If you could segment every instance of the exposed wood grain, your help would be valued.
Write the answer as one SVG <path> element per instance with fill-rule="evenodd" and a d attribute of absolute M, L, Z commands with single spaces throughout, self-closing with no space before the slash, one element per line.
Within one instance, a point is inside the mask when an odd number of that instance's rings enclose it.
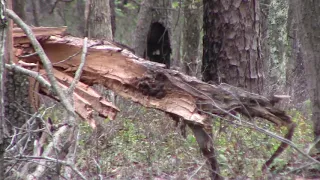
<path fill-rule="evenodd" d="M 96 109 L 103 109 L 101 102 L 87 86 L 95 84 L 100 84 L 122 96 L 150 108 L 155 108 L 182 117 L 191 127 L 194 126 L 195 133 L 200 133 L 207 129 L 211 129 L 213 123 L 207 119 L 208 114 L 213 114 L 221 116 L 231 115 L 237 113 L 241 113 L 251 119 L 255 117 L 259 117 L 269 121 L 279 126 L 285 126 L 288 128 L 287 139 L 291 140 L 295 126 L 290 117 L 283 111 L 273 106 L 273 102 L 261 95 L 250 93 L 239 88 L 234 87 L 227 84 L 213 85 L 205 83 L 193 77 L 187 76 L 177 71 L 166 69 L 164 65 L 147 61 L 134 55 L 133 53 L 125 49 L 120 48 L 111 42 L 99 40 L 89 40 L 86 61 L 80 81 L 85 84 L 77 85 L 77 93 L 74 97 L 79 98 L 74 102 L 81 102 L 77 111 L 83 111 L 88 104 Z M 80 54 L 82 46 L 82 39 L 68 36 L 64 37 L 51 36 L 46 40 L 42 42 L 42 46 L 55 69 L 54 73 L 56 77 L 63 86 L 67 86 L 77 69 L 80 63 Z M 267 168 L 271 163 L 288 145 L 283 142 L 278 149 L 265 165 Z M 209 142 L 203 142 L 199 144 L 203 152 L 209 151 L 214 146 Z M 35 56 L 24 58 L 27 62 L 29 58 L 36 60 Z M 86 118 L 87 112 L 80 116 Z M 200 139 L 210 139 L 210 137 L 201 137 Z M 201 131 L 196 131 L 200 127 Z M 210 165 L 214 168 L 214 164 Z M 77 112 L 80 114 L 84 112 Z"/>

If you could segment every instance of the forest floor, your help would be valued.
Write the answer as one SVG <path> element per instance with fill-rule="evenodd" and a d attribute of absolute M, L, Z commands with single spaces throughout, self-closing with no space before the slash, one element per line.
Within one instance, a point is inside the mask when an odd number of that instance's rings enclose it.
<path fill-rule="evenodd" d="M 191 131 L 187 127 L 187 138 L 181 136 L 179 127 L 165 113 L 152 109 L 148 109 L 135 103 L 130 102 L 119 98 L 117 105 L 121 111 L 118 115 L 116 120 L 102 119 L 98 128 L 93 129 L 85 122 L 81 123 L 81 130 L 78 154 L 77 167 L 88 177 L 97 177 L 101 175 L 107 179 L 153 179 L 158 180 L 181 179 L 209 179 L 208 175 L 209 171 L 206 165 L 206 160 L 202 155 L 198 147 L 196 140 Z M 276 140 L 264 134 L 239 126 L 230 124 L 221 119 L 213 119 L 213 124 L 214 128 L 213 132 L 218 161 L 220 165 L 221 175 L 227 179 L 320 179 L 320 170 L 319 166 L 312 165 L 306 166 L 311 162 L 292 148 L 288 148 L 280 157 L 276 159 L 269 173 L 264 175 L 261 171 L 262 164 L 271 156 L 280 143 Z M 293 142 L 301 149 L 305 151 L 309 146 L 313 139 L 311 121 L 308 113 L 302 113 L 296 110 L 290 110 L 289 112 L 296 124 L 298 125 L 293 138 Z M 257 124 L 262 127 L 283 136 L 285 133 L 285 129 L 275 127 L 271 124 L 257 120 Z"/>

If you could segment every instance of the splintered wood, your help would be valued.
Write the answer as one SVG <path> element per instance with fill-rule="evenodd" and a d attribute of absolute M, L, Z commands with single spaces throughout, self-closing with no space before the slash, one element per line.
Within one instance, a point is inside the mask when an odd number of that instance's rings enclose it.
<path fill-rule="evenodd" d="M 151 62 L 138 57 L 126 49 L 122 49 L 115 44 L 111 42 L 100 40 L 89 40 L 86 61 L 81 77 L 74 95 L 76 106 L 76 110 L 79 115 L 90 122 L 92 121 L 91 111 L 95 110 L 104 117 L 114 118 L 119 109 L 114 106 L 89 87 L 94 84 L 100 84 L 120 95 L 125 98 L 141 104 L 146 107 L 158 109 L 181 117 L 190 125 L 195 125 L 211 130 L 212 122 L 208 120 L 208 115 L 213 115 L 224 116 L 237 113 L 241 113 L 249 118 L 259 117 L 267 120 L 279 126 L 286 126 L 289 130 L 286 138 L 291 139 L 293 132 L 295 126 L 288 115 L 283 111 L 276 108 L 271 101 L 264 97 L 259 95 L 250 93 L 235 87 L 226 84 L 216 85 L 207 84 L 195 78 L 187 76 L 177 71 L 165 69 L 165 65 Z M 63 88 L 67 88 L 80 64 L 81 53 L 83 44 L 83 39 L 67 36 L 53 36 L 42 38 L 44 33 L 39 35 L 41 44 L 55 69 L 54 74 Z M 17 57 L 27 63 L 39 63 L 39 72 L 45 76 L 45 72 L 41 66 L 40 60 L 37 55 L 20 57 L 16 54 Z M 25 44 L 26 41 L 20 41 L 15 44 L 16 51 L 25 54 L 30 51 L 30 47 Z M 282 143 L 276 155 L 271 158 L 271 161 L 283 151 L 287 144 Z M 14 37 L 20 38 L 20 34 Z M 268 161 L 266 166 L 271 165 Z M 48 93 L 44 88 L 43 91 Z"/>

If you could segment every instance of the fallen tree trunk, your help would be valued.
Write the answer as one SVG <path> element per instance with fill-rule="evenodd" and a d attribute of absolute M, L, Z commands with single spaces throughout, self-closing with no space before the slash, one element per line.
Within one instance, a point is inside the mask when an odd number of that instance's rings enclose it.
<path fill-rule="evenodd" d="M 279 126 L 285 126 L 289 129 L 286 138 L 290 140 L 293 134 L 295 126 L 291 119 L 285 112 L 274 107 L 272 101 L 262 96 L 250 93 L 235 87 L 226 84 L 214 85 L 208 84 L 200 81 L 195 78 L 187 76 L 177 71 L 165 69 L 163 65 L 147 61 L 134 55 L 132 52 L 118 47 L 111 42 L 98 40 L 92 40 L 87 43 L 89 47 L 85 65 L 80 79 L 82 83 L 90 86 L 94 84 L 100 84 L 122 96 L 140 104 L 146 107 L 155 108 L 182 117 L 189 125 L 195 134 L 200 147 L 205 156 L 211 160 L 209 162 L 213 171 L 212 176 L 220 177 L 216 171 L 218 171 L 218 165 L 214 156 L 214 151 L 210 136 L 211 132 L 212 124 L 208 119 L 208 115 L 224 116 L 229 115 L 233 116 L 234 113 L 240 113 L 251 119 L 255 117 L 259 117 L 267 120 Z M 61 82 L 67 82 L 65 79 L 73 76 L 80 63 L 80 54 L 82 46 L 82 39 L 71 37 L 62 37 L 52 36 L 41 41 L 42 46 L 55 69 L 54 74 Z M 264 167 L 268 167 L 272 162 L 288 145 L 283 142 L 274 154 L 267 162 Z M 38 63 L 40 59 L 36 56 L 22 58 L 26 63 Z M 41 70 L 39 71 L 44 74 L 46 72 Z M 19 48 L 18 43 L 15 47 Z"/>

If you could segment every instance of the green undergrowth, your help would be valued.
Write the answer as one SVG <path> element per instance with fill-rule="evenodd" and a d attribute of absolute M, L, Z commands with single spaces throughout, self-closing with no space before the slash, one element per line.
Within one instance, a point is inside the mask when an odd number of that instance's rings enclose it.
<path fill-rule="evenodd" d="M 208 178 L 208 170 L 197 144 L 196 139 L 188 128 L 188 134 L 185 139 L 179 134 L 179 130 L 175 126 L 173 121 L 164 113 L 130 104 L 122 115 L 119 116 L 117 120 L 113 121 L 105 120 L 107 126 L 102 130 L 93 129 L 85 123 L 81 123 L 81 140 L 79 144 L 79 151 L 77 164 L 82 170 L 86 170 L 93 177 L 97 177 L 100 171 L 106 178 L 113 179 L 143 179 L 154 178 L 175 179 L 179 178 L 186 179 L 190 178 L 195 179 Z M 270 157 L 280 144 L 278 140 L 256 131 L 239 125 L 231 124 L 225 120 L 215 119 L 213 123 L 214 142 L 222 175 L 229 178 L 234 177 L 261 178 L 265 176 L 260 170 L 265 161 Z M 289 177 L 295 175 L 291 171 L 305 164 L 309 161 L 295 150 L 289 147 L 281 156 L 276 159 L 272 166 L 271 171 L 267 173 L 272 176 Z M 294 136 L 292 140 L 298 148 L 304 151 L 313 140 L 311 121 L 303 115 L 298 110 L 292 110 L 288 112 L 297 126 Z M 258 119 L 255 123 L 259 126 L 277 134 L 277 135 L 284 136 L 286 132 L 285 128 L 276 127 L 272 124 Z M 95 163 L 99 163 L 99 167 Z"/>
<path fill-rule="evenodd" d="M 214 122 L 216 134 L 215 139 L 215 144 L 218 151 L 218 158 L 222 168 L 222 175 L 229 177 L 236 177 L 243 176 L 251 178 L 256 178 L 264 176 L 261 171 L 261 167 L 265 162 L 276 150 L 279 147 L 280 143 L 277 139 L 273 138 L 252 129 L 246 128 L 242 126 L 230 124 L 222 120 L 216 120 Z M 292 141 L 300 149 L 304 151 L 313 140 L 312 120 L 306 118 L 298 110 L 292 110 L 288 112 L 292 117 L 292 119 L 297 125 Z M 289 174 L 287 173 L 300 165 L 304 165 L 308 160 L 292 148 L 289 147 L 281 156 L 276 159 L 272 165 L 269 174 L 288 176 L 293 174 Z M 277 127 L 270 123 L 263 120 L 256 120 L 256 125 L 283 137 L 287 131 L 286 128 Z"/>

